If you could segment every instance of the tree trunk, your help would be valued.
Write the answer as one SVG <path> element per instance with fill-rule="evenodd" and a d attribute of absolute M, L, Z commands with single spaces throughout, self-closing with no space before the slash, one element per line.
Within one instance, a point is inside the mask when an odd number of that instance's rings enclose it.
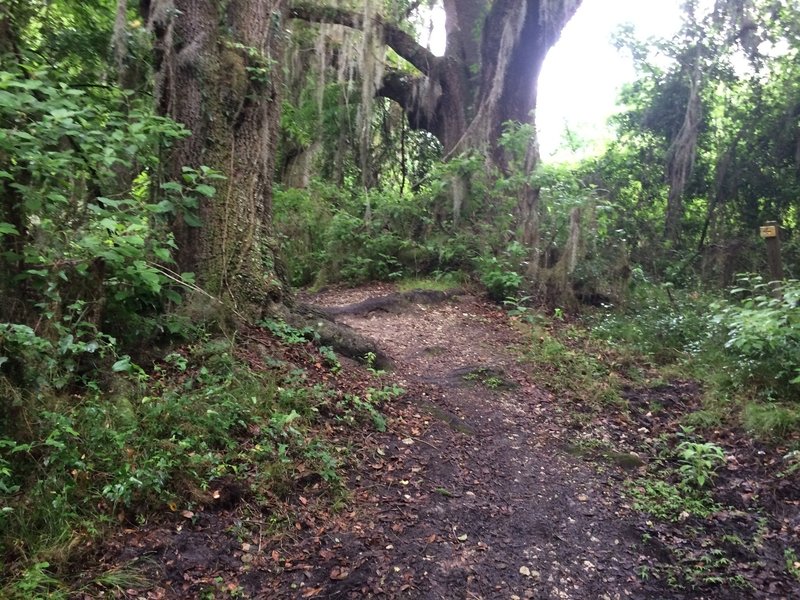
<path fill-rule="evenodd" d="M 669 187 L 665 219 L 665 239 L 674 243 L 679 239 L 684 210 L 683 201 L 684 192 L 695 162 L 698 135 L 702 117 L 701 81 L 700 62 L 699 57 L 695 57 L 695 61 L 689 83 L 689 90 L 684 118 L 681 128 L 676 137 L 672 142 L 668 151 L 667 170 L 667 179 Z"/>
<path fill-rule="evenodd" d="M 547 52 L 580 4 L 582 0 L 445 0 L 447 43 L 445 56 L 434 56 L 400 28 L 379 16 L 373 17 L 383 29 L 385 43 L 420 71 L 419 77 L 404 71 L 387 69 L 377 93 L 398 102 L 405 110 L 411 127 L 428 131 L 439 138 L 447 155 L 470 149 L 486 150 L 499 165 L 504 162 L 498 143 L 503 123 L 509 120 L 528 123 L 535 107 L 536 80 Z M 362 14 L 343 9 L 299 2 L 292 5 L 291 17 L 311 22 L 333 23 L 364 30 Z"/>
<path fill-rule="evenodd" d="M 252 316 L 260 314 L 273 302 L 280 302 L 287 294 L 283 278 L 278 275 L 271 226 L 271 187 L 279 123 L 282 49 L 285 45 L 285 0 L 232 0 L 224 3 L 211 0 L 142 0 L 142 7 L 155 40 L 156 100 L 158 111 L 185 125 L 192 134 L 174 145 L 169 160 L 169 172 L 173 180 L 181 181 L 183 168 L 211 167 L 227 178 L 217 186 L 217 197 L 199 199 L 200 227 L 191 227 L 182 217 L 174 220 L 173 229 L 178 247 L 177 260 L 180 270 L 195 272 L 199 286 L 231 303 L 236 310 Z"/>

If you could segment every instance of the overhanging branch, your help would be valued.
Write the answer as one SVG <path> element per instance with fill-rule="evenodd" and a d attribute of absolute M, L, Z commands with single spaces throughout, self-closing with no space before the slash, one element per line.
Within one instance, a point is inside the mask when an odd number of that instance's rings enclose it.
<path fill-rule="evenodd" d="M 441 140 L 442 133 L 440 120 L 437 114 L 438 103 L 441 95 L 441 88 L 430 89 L 431 79 L 420 76 L 416 77 L 400 70 L 389 70 L 384 73 L 381 85 L 377 91 L 377 95 L 397 102 L 404 110 L 407 116 L 409 125 L 412 129 L 428 131 Z"/>
<path fill-rule="evenodd" d="M 425 74 L 429 75 L 437 62 L 441 59 L 419 44 L 412 36 L 398 28 L 396 25 L 386 22 L 382 17 L 378 16 L 375 21 L 383 29 L 385 42 L 399 55 Z M 289 17 L 307 22 L 336 24 L 356 29 L 363 30 L 363 14 L 335 7 L 299 2 L 293 4 L 289 10 Z"/>

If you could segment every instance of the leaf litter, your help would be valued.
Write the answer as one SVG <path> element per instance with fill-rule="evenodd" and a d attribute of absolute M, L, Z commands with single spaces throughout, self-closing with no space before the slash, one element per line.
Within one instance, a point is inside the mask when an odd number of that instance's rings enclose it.
<path fill-rule="evenodd" d="M 723 493 L 736 489 L 738 509 L 720 511 L 705 524 L 691 518 L 678 523 L 659 523 L 633 509 L 622 482 L 632 473 L 645 474 L 648 466 L 639 453 L 659 428 L 668 428 L 669 410 L 654 419 L 641 392 L 630 391 L 633 417 L 611 413 L 597 418 L 579 432 L 570 427 L 569 413 L 576 400 L 556 397 L 537 386 L 537 374 L 519 358 L 526 339 L 497 306 L 467 292 L 421 310 L 412 305 L 405 310 L 340 316 L 337 320 L 374 339 L 395 362 L 394 372 L 376 375 L 344 359 L 342 369 L 334 378 L 317 363 L 311 366 L 321 379 L 358 392 L 375 386 L 374 378 L 404 387 L 407 394 L 382 406 L 388 425 L 386 433 L 328 425 L 319 432 L 352 449 L 345 498 L 333 505 L 316 483 L 305 482 L 286 498 L 264 505 L 243 498 L 236 505 L 217 510 L 211 505 L 181 519 L 123 531 L 108 541 L 102 561 L 105 567 L 133 564 L 147 572 L 152 583 L 148 589 L 118 590 L 117 596 L 141 598 L 234 597 L 274 599 L 305 598 L 559 599 L 686 598 L 798 598 L 798 581 L 782 568 L 778 548 L 799 538 L 797 482 L 776 484 L 774 499 L 749 508 L 765 487 L 760 450 L 735 453 L 723 476 Z M 724 535 L 733 540 L 738 533 L 761 544 L 742 550 L 731 564 L 753 582 L 738 586 L 726 579 L 691 582 L 656 576 L 679 557 L 686 569 L 702 564 L 709 545 Z M 333 289 L 312 298 L 321 306 L 356 304 L 393 292 L 393 287 L 381 284 L 350 290 Z M 569 446 L 582 436 L 600 439 L 637 460 L 626 466 L 571 452 Z M 689 403 L 696 390 L 688 383 L 676 383 L 657 396 L 660 403 Z M 514 384 L 491 386 L 476 368 Z"/>

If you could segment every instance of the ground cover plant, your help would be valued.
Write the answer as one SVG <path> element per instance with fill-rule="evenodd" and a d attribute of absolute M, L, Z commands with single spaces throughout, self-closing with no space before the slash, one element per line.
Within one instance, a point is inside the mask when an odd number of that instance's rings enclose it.
<path fill-rule="evenodd" d="M 794 551 L 794 537 L 783 519 L 796 500 L 797 477 L 786 478 L 800 440 L 795 423 L 797 408 L 793 394 L 776 401 L 774 389 L 788 380 L 773 372 L 768 382 L 758 377 L 759 358 L 767 360 L 768 352 L 750 354 L 746 361 L 733 343 L 742 326 L 741 316 L 753 317 L 752 326 L 760 328 L 759 345 L 782 344 L 787 332 L 782 330 L 773 342 L 758 322 L 780 318 L 785 288 L 761 297 L 741 299 L 742 287 L 733 292 L 733 299 L 712 302 L 705 296 L 668 288 L 634 292 L 624 307 L 593 310 L 580 317 L 545 317 L 510 303 L 512 316 L 530 336 L 530 344 L 522 349 L 524 360 L 533 364 L 542 383 L 565 401 L 561 419 L 578 434 L 567 450 L 606 469 L 611 464 L 629 471 L 622 492 L 632 509 L 642 514 L 642 545 L 658 552 L 638 569 L 641 578 L 663 580 L 676 589 L 711 591 L 727 584 L 745 594 L 769 587 L 769 578 L 759 574 L 759 565 Z"/>
<path fill-rule="evenodd" d="M 343 495 L 342 468 L 350 459 L 346 448 L 329 443 L 321 429 L 323 423 L 386 428 L 377 406 L 403 392 L 400 388 L 367 387 L 362 391 L 342 391 L 335 386 L 336 369 L 321 363 L 331 358 L 330 351 L 316 348 L 307 338 L 311 333 L 281 325 L 277 337 L 268 329 L 249 332 L 261 342 L 255 351 L 224 337 L 209 336 L 166 353 L 147 370 L 127 362 L 125 372 L 114 375 L 112 388 L 92 381 L 81 396 L 50 389 L 23 396 L 17 409 L 27 427 L 22 431 L 2 434 L 3 539 L 4 593 L 11 597 L 73 593 L 77 584 L 93 591 L 116 585 L 97 572 L 95 580 L 76 582 L 71 565 L 93 554 L 97 541 L 119 522 L 139 527 L 151 522 L 190 518 L 196 511 L 227 509 L 245 499 L 255 505 L 281 503 L 288 496 L 314 482 L 315 493 L 328 495 L 332 501 Z"/>

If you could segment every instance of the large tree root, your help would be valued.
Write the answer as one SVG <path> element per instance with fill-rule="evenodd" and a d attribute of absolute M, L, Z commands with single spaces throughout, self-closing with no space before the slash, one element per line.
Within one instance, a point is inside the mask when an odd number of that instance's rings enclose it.
<path fill-rule="evenodd" d="M 377 368 L 388 369 L 392 367 L 392 361 L 376 344 L 374 340 L 364 337 L 348 326 L 334 321 L 331 315 L 326 313 L 324 309 L 315 306 L 304 304 L 296 304 L 284 317 L 285 321 L 296 328 L 312 327 L 319 335 L 321 344 L 332 347 L 335 351 L 342 355 L 364 363 L 369 362 Z M 369 355 L 374 358 L 368 359 Z"/>
<path fill-rule="evenodd" d="M 341 315 L 366 316 L 373 312 L 381 311 L 391 313 L 399 313 L 405 311 L 415 304 L 437 304 L 464 293 L 459 289 L 445 291 L 427 290 L 412 290 L 407 292 L 395 293 L 375 298 L 371 298 L 359 303 L 343 306 L 327 307 L 321 310 L 334 317 Z"/>
<path fill-rule="evenodd" d="M 372 362 L 377 368 L 386 369 L 392 366 L 391 359 L 376 345 L 375 341 L 361 335 L 347 325 L 335 321 L 336 317 L 344 315 L 365 316 L 373 312 L 380 311 L 397 313 L 410 308 L 415 304 L 432 304 L 445 301 L 464 292 L 460 290 L 441 291 L 423 290 L 414 290 L 409 292 L 395 293 L 350 305 L 333 307 L 322 307 L 301 303 L 295 304 L 284 318 L 289 323 L 297 328 L 311 327 L 317 331 L 323 344 L 330 346 L 340 354 L 367 363 L 367 356 L 373 356 Z"/>

